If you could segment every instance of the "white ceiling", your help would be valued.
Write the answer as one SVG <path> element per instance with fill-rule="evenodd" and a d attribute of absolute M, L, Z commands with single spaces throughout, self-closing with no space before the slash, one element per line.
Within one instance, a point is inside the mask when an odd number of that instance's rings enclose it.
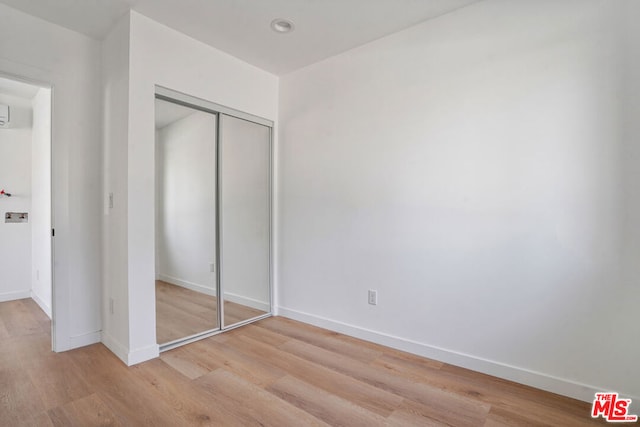
<path fill-rule="evenodd" d="M 98 39 L 102 39 L 117 20 L 131 8 L 157 21 L 263 69 L 280 75 L 305 66 L 432 18 L 481 0 L 54 0 L 0 0 L 7 5 Z M 270 28 L 270 22 L 276 18 L 284 18 L 295 22 L 295 31 L 289 34 L 274 33 Z"/>
<path fill-rule="evenodd" d="M 86 35 L 96 39 L 102 39 L 109 31 L 120 17 L 124 15 L 138 0 L 0 0 L 4 4 L 27 13 Z"/>

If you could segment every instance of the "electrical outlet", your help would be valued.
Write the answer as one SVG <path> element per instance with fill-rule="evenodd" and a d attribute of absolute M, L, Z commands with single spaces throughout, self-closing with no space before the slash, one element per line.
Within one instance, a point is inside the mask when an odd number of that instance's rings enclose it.
<path fill-rule="evenodd" d="M 215 265 L 212 261 L 211 263 L 209 263 L 210 272 L 213 272 L 211 273 L 215 272 Z"/>
<path fill-rule="evenodd" d="M 113 194 L 111 191 L 108 195 L 108 206 L 111 210 L 113 208 L 114 204 L 114 199 Z"/>
<path fill-rule="evenodd" d="M 368 293 L 368 303 L 371 305 L 377 305 L 378 299 L 377 294 L 377 290 L 369 290 Z"/>
<path fill-rule="evenodd" d="M 110 314 L 114 314 L 114 302 L 113 298 L 110 298 L 109 301 L 109 310 Z"/>

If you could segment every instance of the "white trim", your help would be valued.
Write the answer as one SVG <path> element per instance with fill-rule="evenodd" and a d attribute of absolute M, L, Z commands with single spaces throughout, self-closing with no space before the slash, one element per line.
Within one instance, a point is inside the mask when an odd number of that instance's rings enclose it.
<path fill-rule="evenodd" d="M 101 336 L 103 344 L 123 362 L 128 366 L 130 366 L 150 360 L 159 357 L 159 345 L 155 344 L 141 348 L 136 350 L 130 351 L 123 345 L 107 333 L 103 331 Z"/>
<path fill-rule="evenodd" d="M 23 299 L 30 298 L 31 290 L 26 290 L 28 291 L 18 291 L 3 293 L 0 294 L 0 302 L 12 301 L 17 300 Z"/>
<path fill-rule="evenodd" d="M 159 344 L 154 344 L 148 346 L 131 351 L 129 351 L 126 363 L 129 367 L 130 366 L 150 360 L 159 357 Z"/>
<path fill-rule="evenodd" d="M 158 280 L 159 280 L 194 291 L 208 295 L 212 296 L 216 296 L 216 289 L 208 287 L 198 284 L 162 274 L 157 274 Z"/>
<path fill-rule="evenodd" d="M 219 113 L 244 120 L 249 121 L 268 127 L 273 128 L 274 122 L 271 120 L 241 111 L 228 107 L 200 98 L 170 89 L 159 85 L 155 85 L 155 90 L 156 98 L 206 111 L 213 113 Z"/>
<path fill-rule="evenodd" d="M 125 346 L 120 343 L 114 338 L 106 332 L 102 331 L 101 336 L 101 342 L 124 363 L 127 364 L 128 355 L 128 351 Z"/>
<path fill-rule="evenodd" d="M 52 314 L 51 307 L 44 302 L 36 293 L 31 290 L 30 295 L 31 297 L 45 313 L 49 318 L 50 319 L 52 319 Z"/>
<path fill-rule="evenodd" d="M 233 293 L 225 292 L 224 295 L 224 300 L 250 307 L 263 311 L 267 312 L 271 312 L 268 302 L 258 300 L 239 295 Z"/>
<path fill-rule="evenodd" d="M 94 331 L 96 332 L 91 332 L 79 335 L 69 337 L 69 341 L 70 349 L 73 349 L 99 343 L 101 342 L 101 331 Z"/>
<path fill-rule="evenodd" d="M 587 402 L 593 402 L 595 392 L 609 391 L 608 387 L 597 387 L 553 376 L 458 352 L 433 346 L 415 341 L 379 332 L 280 306 L 278 310 L 279 315 L 337 332 L 439 361 L 501 378 Z M 640 398 L 632 396 L 625 396 L 636 400 Z"/>
<path fill-rule="evenodd" d="M 54 131 L 54 118 L 56 94 L 55 74 L 46 69 L 12 61 L 4 58 L 0 58 L 0 76 L 35 86 L 40 88 L 51 89 L 49 111 L 51 118 L 49 129 L 50 135 L 50 175 L 49 179 L 50 203 L 50 224 L 52 229 L 56 229 L 56 218 L 58 222 L 58 230 L 65 230 L 69 219 L 68 205 L 56 207 L 56 192 L 61 186 L 61 179 L 55 177 L 60 162 L 55 162 L 58 156 L 64 161 L 69 159 L 65 156 L 64 151 L 68 144 L 56 144 L 57 135 Z M 60 244 L 56 246 L 51 239 L 51 271 L 51 307 L 48 313 L 52 321 L 52 349 L 57 352 L 68 350 L 69 344 L 72 340 L 67 314 L 71 309 L 70 303 L 65 297 L 69 291 L 70 286 L 66 280 L 60 280 L 66 267 L 66 257 L 69 253 L 68 247 Z M 24 298 L 29 298 L 31 291 L 29 290 Z M 58 259 L 57 264 L 55 260 L 56 254 Z M 1 294 L 0 301 L 3 301 Z"/>
<path fill-rule="evenodd" d="M 221 329 L 217 328 L 212 330 L 177 339 L 166 343 L 159 344 L 159 351 L 162 352 L 166 351 L 191 343 L 214 336 L 223 332 Z"/>

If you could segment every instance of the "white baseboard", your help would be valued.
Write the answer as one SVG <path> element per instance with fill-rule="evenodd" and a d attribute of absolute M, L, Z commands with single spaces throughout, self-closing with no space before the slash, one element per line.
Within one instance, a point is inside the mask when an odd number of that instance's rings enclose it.
<path fill-rule="evenodd" d="M 168 283 L 188 289 L 201 293 L 212 296 L 216 296 L 216 292 L 215 288 L 212 288 L 191 282 L 183 280 L 170 276 L 162 274 L 158 274 L 157 279 Z"/>
<path fill-rule="evenodd" d="M 127 358 L 126 365 L 130 366 L 150 360 L 159 357 L 159 344 L 153 344 L 148 346 L 134 350 L 130 351 Z"/>
<path fill-rule="evenodd" d="M 97 331 L 69 337 L 56 337 L 54 352 L 63 352 L 86 346 L 96 344 L 102 341 L 102 331 Z"/>
<path fill-rule="evenodd" d="M 73 349 L 99 343 L 101 342 L 101 331 L 97 331 L 69 337 L 69 343 L 71 349 Z"/>
<path fill-rule="evenodd" d="M 102 343 L 120 359 L 124 363 L 128 366 L 130 366 L 159 357 L 159 346 L 155 344 L 131 351 L 128 350 L 125 346 L 108 334 L 102 331 Z"/>
<path fill-rule="evenodd" d="M 269 304 L 270 303 L 250 298 L 244 296 L 226 292 L 225 291 L 224 296 L 225 301 L 228 301 L 239 304 L 254 308 L 262 311 L 269 312 L 270 310 Z"/>
<path fill-rule="evenodd" d="M 25 291 L 17 291 L 4 293 L 0 293 L 0 302 L 4 302 L 22 299 L 29 298 L 30 298 L 31 294 L 31 290 L 27 290 Z"/>
<path fill-rule="evenodd" d="M 121 360 L 126 364 L 128 359 L 128 351 L 126 347 L 107 333 L 103 331 L 101 335 L 101 340 L 104 345 Z"/>
<path fill-rule="evenodd" d="M 51 307 L 47 304 L 32 290 L 30 293 L 31 298 L 32 298 L 45 313 L 49 318 L 50 319 L 52 318 L 52 314 Z"/>
<path fill-rule="evenodd" d="M 439 361 L 526 385 L 536 388 L 588 402 L 593 402 L 595 392 L 610 391 L 606 388 L 597 387 L 501 363 L 458 352 L 445 349 L 352 325 L 287 308 L 281 306 L 277 308 L 279 315 L 365 340 Z M 628 396 L 635 400 L 639 397 Z"/>
<path fill-rule="evenodd" d="M 158 274 L 157 279 L 165 282 L 211 296 L 216 296 L 216 290 L 208 287 L 163 274 Z M 269 310 L 269 303 L 262 301 L 231 293 L 225 292 L 224 295 L 225 300 L 268 312 Z"/>

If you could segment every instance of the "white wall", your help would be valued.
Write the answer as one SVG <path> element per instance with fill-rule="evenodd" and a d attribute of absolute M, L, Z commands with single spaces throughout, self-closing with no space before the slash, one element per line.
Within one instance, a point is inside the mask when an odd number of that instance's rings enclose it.
<path fill-rule="evenodd" d="M 103 168 L 104 172 L 103 185 L 103 268 L 102 311 L 103 321 L 102 340 L 105 345 L 122 359 L 126 361 L 129 345 L 129 321 L 127 273 L 128 267 L 128 247 L 126 218 L 128 213 L 127 187 L 128 173 L 128 160 L 127 156 L 129 108 L 128 104 L 129 94 L 129 16 L 125 15 L 117 24 L 103 42 L 102 49 L 102 96 L 104 104 L 103 111 Z M 112 205 L 109 204 L 109 194 L 112 194 Z"/>
<path fill-rule="evenodd" d="M 487 0 L 284 76 L 281 80 L 279 171 L 279 310 L 283 314 L 454 363 L 591 401 L 595 390 L 613 390 L 640 398 L 640 346 L 636 331 L 640 322 L 638 272 L 640 217 L 638 146 L 640 32 L 630 16 L 640 16 L 640 2 L 626 1 L 578 0 L 522 2 Z M 379 305 L 367 305 L 367 289 L 378 289 Z"/>
<path fill-rule="evenodd" d="M 0 196 L 0 301 L 5 301 L 30 297 L 31 287 L 30 273 L 31 267 L 31 243 L 32 223 L 5 223 L 5 213 L 10 212 L 26 212 L 31 216 L 31 168 L 32 110 L 30 100 L 0 93 L 0 104 L 9 105 L 11 119 L 10 128 L 0 128 L 0 188 L 13 195 L 10 197 Z"/>
<path fill-rule="evenodd" d="M 126 248 L 107 247 L 105 268 L 126 276 L 106 281 L 104 296 L 114 299 L 114 308 L 126 329 L 122 325 L 109 329 L 110 340 L 104 340 L 126 364 L 133 364 L 158 356 L 158 347 L 155 337 L 155 278 L 154 169 L 154 93 L 156 84 L 223 105 L 274 120 L 277 114 L 278 78 L 132 11 L 128 17 L 130 21 L 128 91 L 128 104 L 121 99 L 111 99 L 113 106 L 109 111 L 128 112 L 128 123 L 120 122 L 118 129 L 128 129 L 125 139 L 115 134 L 106 138 L 110 158 L 106 159 L 106 179 L 115 174 L 124 181 L 112 188 L 115 203 L 121 210 L 116 214 L 116 207 L 109 212 L 109 229 L 118 230 L 119 244 L 126 237 Z M 107 312 L 105 323 L 115 322 L 115 316 Z M 111 132 L 117 127 L 113 123 L 105 126 L 105 132 Z"/>
<path fill-rule="evenodd" d="M 157 130 L 156 147 L 156 186 L 157 190 L 156 211 L 156 248 L 157 252 L 156 273 L 158 279 L 210 295 L 216 295 L 216 274 L 210 270 L 210 263 L 215 262 L 215 226 L 216 222 L 215 189 L 215 161 L 216 115 L 194 110 L 192 114 Z"/>
<path fill-rule="evenodd" d="M 53 85 L 52 183 L 53 191 L 53 214 L 55 221 L 56 236 L 54 240 L 54 293 L 53 297 L 55 349 L 60 351 L 99 341 L 101 325 L 100 300 L 101 246 L 100 201 L 101 176 L 100 105 L 100 44 L 84 36 L 0 4 L 0 72 Z"/>
<path fill-rule="evenodd" d="M 32 228 L 31 239 L 31 296 L 47 314 L 51 318 L 52 293 L 51 270 L 52 266 L 51 239 L 51 90 L 47 88 L 40 88 L 32 101 L 33 113 L 33 122 L 30 165 L 31 169 L 32 208 L 29 220 Z"/>

